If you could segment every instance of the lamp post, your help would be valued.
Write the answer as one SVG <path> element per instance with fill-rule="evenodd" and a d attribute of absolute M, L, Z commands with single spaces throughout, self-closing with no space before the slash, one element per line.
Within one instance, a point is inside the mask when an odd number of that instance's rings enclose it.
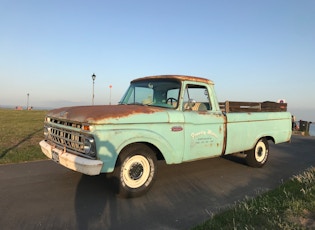
<path fill-rule="evenodd" d="M 29 93 L 27 93 L 27 105 L 26 110 L 28 110 L 29 106 Z"/>
<path fill-rule="evenodd" d="M 96 76 L 93 72 L 92 78 L 93 82 L 93 86 L 92 97 L 92 105 L 94 105 L 94 82 L 96 78 Z"/>
<path fill-rule="evenodd" d="M 109 105 L 111 105 L 111 93 L 112 85 L 109 86 L 110 90 L 110 98 Z"/>

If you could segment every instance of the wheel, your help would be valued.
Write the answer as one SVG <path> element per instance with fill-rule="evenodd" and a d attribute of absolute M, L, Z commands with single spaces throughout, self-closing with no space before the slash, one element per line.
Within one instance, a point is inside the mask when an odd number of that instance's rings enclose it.
<path fill-rule="evenodd" d="M 257 143 L 254 148 L 250 150 L 245 152 L 246 154 L 246 162 L 249 166 L 254 167 L 260 167 L 264 166 L 268 159 L 269 153 L 269 146 L 268 142 L 266 138 L 261 138 Z"/>
<path fill-rule="evenodd" d="M 143 194 L 149 190 L 153 183 L 156 177 L 157 172 L 157 168 L 156 164 L 157 160 L 155 154 L 153 150 L 147 146 L 142 144 L 133 144 L 122 151 L 119 156 L 114 172 L 114 175 L 117 180 L 118 184 L 118 195 L 127 198 L 139 196 Z"/>

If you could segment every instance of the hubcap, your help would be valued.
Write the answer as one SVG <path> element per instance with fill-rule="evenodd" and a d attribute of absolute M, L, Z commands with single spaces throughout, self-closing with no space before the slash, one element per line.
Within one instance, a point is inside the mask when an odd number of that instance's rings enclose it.
<path fill-rule="evenodd" d="M 265 156 L 267 153 L 266 147 L 263 142 L 259 142 L 257 145 L 256 151 L 255 152 L 255 156 L 257 161 L 260 162 L 264 161 L 265 157 Z"/>
<path fill-rule="evenodd" d="M 131 165 L 131 167 L 129 171 L 129 175 L 131 179 L 136 180 L 140 178 L 142 176 L 143 172 L 143 166 L 139 163 L 133 163 L 135 164 Z"/>
<path fill-rule="evenodd" d="M 151 168 L 148 159 L 141 155 L 134 155 L 125 161 L 122 168 L 121 175 L 123 181 L 128 187 L 133 188 L 138 188 L 145 184 L 148 179 L 150 175 Z"/>

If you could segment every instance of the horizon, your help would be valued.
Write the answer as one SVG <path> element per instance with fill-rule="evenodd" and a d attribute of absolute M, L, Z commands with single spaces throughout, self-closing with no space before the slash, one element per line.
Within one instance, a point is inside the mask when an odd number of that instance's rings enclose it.
<path fill-rule="evenodd" d="M 29 105 L 29 108 L 32 107 L 31 111 L 32 110 L 51 110 L 63 107 L 82 106 L 93 106 L 93 105 L 85 103 L 79 104 L 81 103 L 73 103 L 69 101 L 62 105 L 52 106 L 37 106 Z M 303 111 L 296 110 L 294 114 L 288 107 L 287 113 L 288 112 L 292 113 L 290 114 L 296 117 L 296 121 L 305 121 L 310 122 L 315 124 L 315 119 L 310 118 L 315 114 L 315 110 L 314 110 L 307 115 L 304 114 Z M 23 110 L 27 110 L 27 105 L 10 105 L 0 104 L 0 108 L 6 109 L 19 110 L 17 107 L 22 107 L 19 109 Z M 95 104 L 95 106 L 109 105 L 111 104 Z M 113 102 L 111 105 L 116 105 L 119 103 L 114 104 Z M 313 114 L 313 115 L 309 115 L 309 114 Z"/>

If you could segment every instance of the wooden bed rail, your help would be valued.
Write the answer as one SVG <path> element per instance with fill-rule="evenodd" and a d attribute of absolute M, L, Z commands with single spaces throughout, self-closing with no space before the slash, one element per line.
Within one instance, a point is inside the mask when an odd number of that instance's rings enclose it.
<path fill-rule="evenodd" d="M 269 101 L 263 102 L 246 102 L 228 101 L 224 101 L 226 102 L 221 102 L 219 103 L 221 111 L 228 113 L 231 112 L 283 112 L 287 111 L 287 103 L 278 103 Z"/>

